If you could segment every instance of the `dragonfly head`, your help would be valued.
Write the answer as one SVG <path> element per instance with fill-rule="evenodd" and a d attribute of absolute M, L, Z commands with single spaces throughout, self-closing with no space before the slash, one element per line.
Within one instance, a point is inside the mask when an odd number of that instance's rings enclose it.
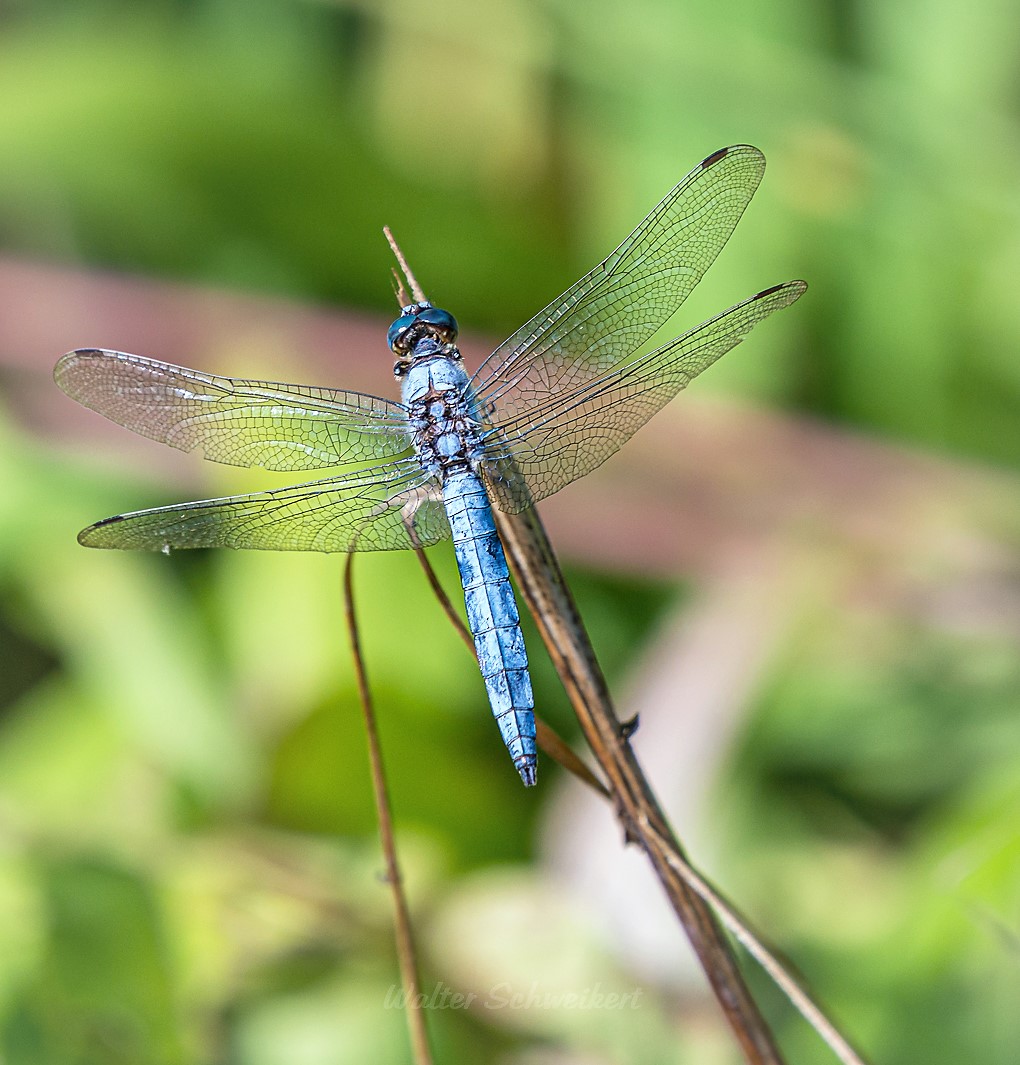
<path fill-rule="evenodd" d="M 432 354 L 447 345 L 451 346 L 458 336 L 458 327 L 455 319 L 450 313 L 427 302 L 421 302 L 404 307 L 400 316 L 390 327 L 387 334 L 387 341 L 391 349 L 400 358 L 394 370 L 399 376 L 415 354 Z M 431 341 L 425 351 L 418 351 L 419 345 Z M 451 348 L 450 354 L 456 350 Z"/>

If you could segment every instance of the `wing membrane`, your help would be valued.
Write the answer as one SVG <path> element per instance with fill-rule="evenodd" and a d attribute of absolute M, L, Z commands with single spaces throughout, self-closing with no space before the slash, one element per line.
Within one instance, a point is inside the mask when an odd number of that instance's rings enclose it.
<path fill-rule="evenodd" d="M 699 374 L 738 343 L 763 319 L 796 301 L 808 287 L 803 281 L 793 281 L 758 293 L 667 344 L 594 381 L 582 385 L 568 395 L 557 397 L 498 429 L 488 447 L 492 459 L 486 462 L 486 481 L 502 510 L 516 513 L 591 471 L 617 451 L 639 428 Z"/>
<path fill-rule="evenodd" d="M 680 307 L 724 246 L 760 182 L 765 168 L 764 156 L 755 147 L 740 145 L 717 151 L 686 176 L 610 256 L 515 333 L 487 358 L 476 374 L 476 390 L 483 403 L 492 406 L 498 423 L 512 422 L 558 393 L 571 393 L 594 380 L 632 354 Z"/>
<path fill-rule="evenodd" d="M 400 461 L 345 477 L 332 478 L 290 488 L 161 507 L 104 519 L 79 533 L 79 542 L 88 547 L 163 551 L 207 547 L 335 552 L 403 549 L 434 544 L 451 534 L 438 492 L 413 461 Z"/>
<path fill-rule="evenodd" d="M 185 451 L 201 451 L 206 458 L 235 465 L 285 471 L 319 469 L 368 460 L 397 458 L 410 447 L 404 410 L 399 404 L 360 393 L 217 376 L 134 355 L 98 349 L 81 349 L 64 355 L 55 368 L 56 383 L 73 399 L 135 432 Z"/>

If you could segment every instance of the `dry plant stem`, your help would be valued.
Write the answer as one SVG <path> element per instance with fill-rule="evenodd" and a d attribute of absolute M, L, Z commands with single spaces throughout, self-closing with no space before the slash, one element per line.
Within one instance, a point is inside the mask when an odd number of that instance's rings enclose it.
<path fill-rule="evenodd" d="M 725 927 L 760 965 L 833 1051 L 843 1065 L 867 1065 L 864 1060 L 847 1041 L 771 951 L 763 943 L 762 939 L 751 930 L 748 922 L 731 903 L 689 864 L 669 840 L 665 839 L 648 822 L 646 839 L 653 842 L 666 862 L 676 870 L 688 886 L 704 901 L 710 905 Z M 609 792 L 556 733 L 540 720 L 536 720 L 540 748 L 606 798 L 611 798 Z M 474 650 L 473 640 L 439 581 L 423 550 L 419 547 L 416 552 L 431 587 L 448 618 L 473 656 Z"/>
<path fill-rule="evenodd" d="M 368 743 L 374 794 L 377 809 L 381 844 L 385 859 L 387 878 L 393 897 L 397 951 L 406 1004 L 405 1012 L 416 1065 L 431 1065 L 433 1059 L 428 1042 L 411 920 L 400 873 L 395 844 L 392 819 L 374 710 L 363 661 L 354 605 L 352 570 L 354 554 L 347 555 L 344 573 L 345 612 Z"/>
<path fill-rule="evenodd" d="M 602 767 L 628 838 L 640 843 L 648 855 L 699 958 L 714 991 L 751 1065 L 783 1065 L 777 1047 L 741 976 L 734 955 L 708 904 L 690 890 L 676 868 L 666 860 L 661 841 L 682 857 L 680 849 L 632 753 L 610 703 L 608 691 L 578 613 L 534 508 L 517 515 L 507 515 L 494 508 L 497 527 L 512 569 L 575 710 L 587 740 Z M 425 297 L 388 227 L 384 231 L 408 285 L 398 282 L 398 301 L 404 302 L 408 286 L 417 302 Z M 441 602 L 449 603 L 432 575 L 429 579 Z M 447 615 L 457 618 L 451 607 Z"/>
<path fill-rule="evenodd" d="M 865 1061 L 836 1028 L 773 953 L 764 946 L 761 938 L 752 931 L 746 918 L 735 910 L 718 891 L 673 849 L 670 841 L 660 837 L 653 827 L 649 824 L 647 838 L 656 842 L 665 860 L 678 871 L 688 885 L 704 900 L 709 903 L 727 929 L 755 959 L 830 1048 L 843 1065 L 866 1065 Z"/>
<path fill-rule="evenodd" d="M 494 517 L 513 572 L 575 710 L 587 740 L 601 766 L 626 835 L 644 849 L 698 957 L 713 990 L 749 1062 L 753 1065 L 781 1065 L 783 1058 L 740 973 L 734 953 L 710 906 L 686 884 L 680 870 L 668 857 L 674 853 L 686 866 L 686 860 L 634 755 L 613 710 L 608 691 L 585 630 L 535 509 L 512 516 L 496 510 Z"/>
<path fill-rule="evenodd" d="M 384 225 L 383 232 L 403 274 L 403 280 L 395 270 L 394 275 L 398 286 L 396 294 L 398 302 L 401 307 L 409 305 L 412 301 L 418 303 L 426 302 L 426 297 L 409 266 L 389 227 Z"/>
<path fill-rule="evenodd" d="M 536 739 L 541 750 L 608 800 L 609 793 L 605 786 L 581 760 L 569 746 L 555 731 L 536 715 Z M 476 656 L 473 638 L 461 619 L 437 577 L 422 548 L 416 545 L 415 551 L 431 588 L 447 617 L 469 650 L 474 660 Z M 413 527 L 409 527 L 412 538 L 417 545 Z"/>

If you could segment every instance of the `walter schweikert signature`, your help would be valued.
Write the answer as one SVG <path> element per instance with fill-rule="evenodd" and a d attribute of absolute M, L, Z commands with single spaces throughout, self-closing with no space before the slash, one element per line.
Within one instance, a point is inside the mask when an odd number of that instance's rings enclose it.
<path fill-rule="evenodd" d="M 420 992 L 416 997 L 416 1006 L 426 1009 L 483 1009 L 618 1010 L 639 1008 L 645 990 L 639 987 L 626 991 L 604 989 L 600 983 L 575 991 L 545 991 L 535 982 L 523 990 L 508 982 L 500 982 L 493 985 L 484 993 L 458 991 L 442 982 L 437 982 L 430 992 Z M 405 1009 L 409 1003 L 407 993 L 397 985 L 391 985 L 384 998 L 384 1008 Z"/>

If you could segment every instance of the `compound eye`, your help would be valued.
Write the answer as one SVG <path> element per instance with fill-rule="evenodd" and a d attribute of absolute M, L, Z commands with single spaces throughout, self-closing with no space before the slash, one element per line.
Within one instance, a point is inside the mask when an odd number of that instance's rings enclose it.
<path fill-rule="evenodd" d="M 431 307 L 421 311 L 417 317 L 418 321 L 429 326 L 429 331 L 438 335 L 441 340 L 447 343 L 454 341 L 458 334 L 458 326 L 454 317 L 448 312 L 440 308 Z"/>
<path fill-rule="evenodd" d="M 387 343 L 394 353 L 400 355 L 406 355 L 411 348 L 411 332 L 419 320 L 419 316 L 407 314 L 400 317 L 391 325 L 387 333 Z"/>

